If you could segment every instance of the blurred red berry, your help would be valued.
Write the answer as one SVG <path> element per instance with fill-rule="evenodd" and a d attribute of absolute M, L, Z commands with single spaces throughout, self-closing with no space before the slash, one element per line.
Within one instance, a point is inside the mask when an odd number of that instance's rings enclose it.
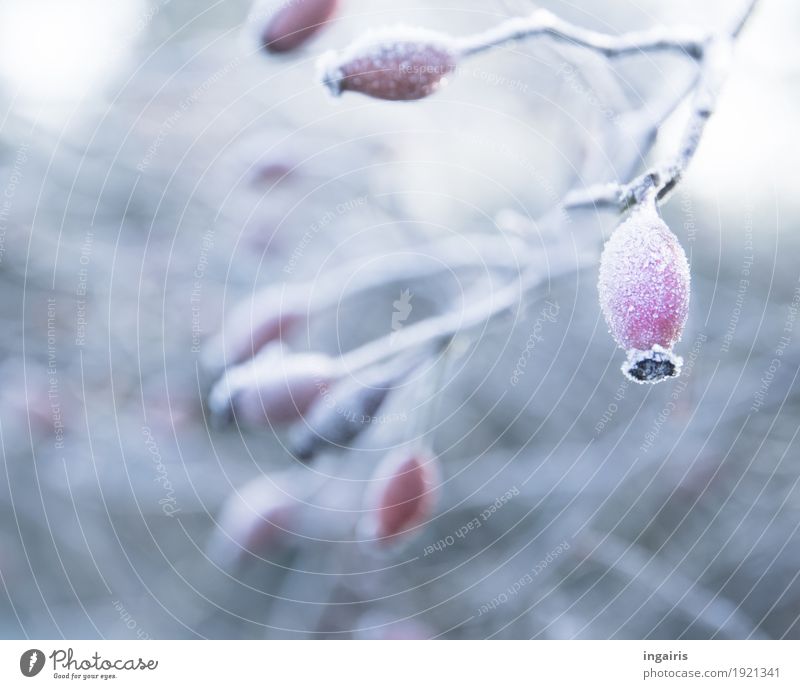
<path fill-rule="evenodd" d="M 439 484 L 439 473 L 436 459 L 431 452 L 417 450 L 411 451 L 404 450 L 391 454 L 379 465 L 374 478 L 376 482 L 369 492 L 368 502 L 370 510 L 370 532 L 380 545 L 387 544 L 402 536 L 410 533 L 432 516 Z"/>
<path fill-rule="evenodd" d="M 269 53 L 285 53 L 295 50 L 306 42 L 325 26 L 338 9 L 339 0 L 286 0 L 271 16 L 263 30 L 261 37 L 263 48 Z"/>
<path fill-rule="evenodd" d="M 207 547 L 207 554 L 219 566 L 227 569 L 236 565 L 249 554 L 256 556 L 262 555 L 275 548 L 280 547 L 290 540 L 304 505 L 302 499 L 287 493 L 284 486 L 279 486 L 281 479 L 262 475 L 238 489 L 226 499 L 218 518 L 217 527 L 212 534 Z"/>
<path fill-rule="evenodd" d="M 224 369 L 252 358 L 267 344 L 285 338 L 299 325 L 306 321 L 307 313 L 299 304 L 283 298 L 279 292 L 273 289 L 268 289 L 260 292 L 234 308 L 226 318 L 221 332 L 205 345 L 203 353 L 203 366 L 214 373 L 219 373 Z"/>

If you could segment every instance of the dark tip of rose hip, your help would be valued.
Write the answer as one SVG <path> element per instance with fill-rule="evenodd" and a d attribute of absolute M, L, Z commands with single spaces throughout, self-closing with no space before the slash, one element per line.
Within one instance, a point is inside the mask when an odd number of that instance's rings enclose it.
<path fill-rule="evenodd" d="M 670 360 L 664 360 L 646 359 L 636 363 L 633 367 L 628 370 L 628 374 L 637 381 L 644 382 L 656 382 L 676 375 L 676 367 Z"/>
<path fill-rule="evenodd" d="M 645 351 L 634 349 L 628 351 L 628 356 L 622 368 L 623 373 L 631 380 L 638 383 L 647 384 L 653 384 L 680 375 L 683 362 L 682 358 L 674 354 L 672 350 L 655 344 L 651 349 Z"/>

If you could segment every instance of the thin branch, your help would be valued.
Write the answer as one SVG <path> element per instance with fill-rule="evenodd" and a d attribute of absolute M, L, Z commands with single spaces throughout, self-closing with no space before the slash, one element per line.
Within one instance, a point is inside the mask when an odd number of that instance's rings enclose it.
<path fill-rule="evenodd" d="M 459 41 L 461 55 L 468 56 L 487 51 L 508 43 L 543 36 L 593 50 L 609 58 L 649 52 L 676 52 L 697 60 L 701 58 L 708 36 L 692 28 L 661 28 L 630 32 L 614 36 L 574 26 L 546 10 L 540 9 L 525 17 L 514 18 L 486 31 Z"/>
<path fill-rule="evenodd" d="M 565 208 L 575 208 L 583 206 L 607 207 L 622 212 L 642 201 L 650 189 L 656 188 L 658 201 L 663 201 L 678 183 L 683 176 L 698 148 L 707 123 L 714 110 L 720 87 L 727 74 L 732 41 L 726 37 L 711 41 L 705 51 L 700 78 L 694 93 L 690 116 L 676 152 L 671 159 L 648 170 L 625 184 L 614 183 L 593 186 L 581 192 L 568 194 L 563 203 Z"/>
<path fill-rule="evenodd" d="M 675 157 L 659 170 L 654 181 L 658 191 L 658 200 L 663 200 L 681 179 L 698 148 L 707 123 L 715 109 L 720 89 L 728 73 L 732 48 L 732 40 L 728 38 L 720 38 L 709 44 L 704 61 L 701 78 L 694 96 L 691 115 L 685 130 Z M 638 201 L 639 196 L 634 193 L 629 195 Z"/>
<path fill-rule="evenodd" d="M 584 207 L 608 208 L 622 212 L 641 202 L 650 190 L 655 188 L 658 200 L 663 201 L 680 181 L 698 149 L 705 127 L 715 108 L 721 87 L 728 73 L 734 37 L 738 36 L 755 7 L 756 0 L 746 0 L 743 10 L 733 23 L 729 34 L 716 36 L 710 39 L 702 51 L 700 75 L 694 89 L 690 115 L 675 154 L 668 160 L 648 170 L 626 184 L 614 183 L 596 185 L 567 195 L 562 205 L 566 210 Z"/>
<path fill-rule="evenodd" d="M 493 280 L 495 275 L 512 274 L 535 261 L 540 254 L 516 237 L 504 237 L 502 242 L 494 235 L 468 233 L 419 244 L 378 259 L 358 258 L 321 273 L 317 278 L 308 281 L 271 284 L 237 303 L 226 317 L 222 329 L 204 344 L 203 365 L 212 375 L 220 375 L 223 369 L 240 361 L 240 357 L 260 346 L 254 334 L 272 322 L 283 321 L 288 328 L 293 319 L 304 319 L 339 306 L 342 301 L 397 283 L 402 284 L 425 279 L 441 279 L 454 271 L 479 270 Z M 436 303 L 441 303 L 442 289 L 433 293 Z"/>
<path fill-rule="evenodd" d="M 757 4 L 757 0 L 742 0 L 742 9 L 739 14 L 733 22 L 731 26 L 730 34 L 732 38 L 737 38 L 749 20 Z"/>
<path fill-rule="evenodd" d="M 404 248 L 389 256 L 390 260 L 362 257 L 345 263 L 309 282 L 295 285 L 289 284 L 286 290 L 307 297 L 316 295 L 315 303 L 307 305 L 309 309 L 320 310 L 325 309 L 341 301 L 344 295 L 342 286 L 346 286 L 346 292 L 348 297 L 395 283 L 432 277 L 458 270 L 479 269 L 486 272 L 497 271 L 509 272 L 535 258 L 534 254 L 524 243 L 516 238 L 505 238 L 499 242 L 496 235 L 474 233 L 451 236 Z M 274 285 L 265 289 L 264 293 L 279 294 L 283 287 Z"/>
<path fill-rule="evenodd" d="M 532 292 L 557 277 L 575 272 L 597 260 L 594 256 L 566 257 L 556 265 L 550 265 L 547 271 L 538 268 L 532 268 L 521 274 L 519 278 L 489 297 L 477 301 L 464 311 L 456 310 L 424 320 L 366 344 L 345 354 L 343 358 L 344 367 L 349 370 L 359 370 L 408 350 L 428 346 L 439 350 L 447 345 L 456 334 L 472 329 L 503 313 L 511 310 Z"/>

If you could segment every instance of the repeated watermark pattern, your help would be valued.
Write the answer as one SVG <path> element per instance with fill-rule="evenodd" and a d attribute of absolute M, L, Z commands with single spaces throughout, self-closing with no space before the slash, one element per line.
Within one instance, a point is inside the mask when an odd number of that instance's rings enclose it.
<path fill-rule="evenodd" d="M 138 639 L 142 640 L 146 640 L 152 637 L 142 629 L 136 620 L 119 600 L 113 600 L 112 603 L 115 609 L 119 614 L 120 619 L 128 630 L 135 632 Z"/>
<path fill-rule="evenodd" d="M 556 71 L 556 75 L 562 78 L 563 80 L 573 92 L 584 98 L 589 105 L 599 111 L 601 115 L 609 121 L 616 125 L 620 125 L 620 115 L 617 111 L 605 104 L 601 97 L 590 87 L 583 81 L 580 70 L 570 63 L 562 62 Z"/>
<path fill-rule="evenodd" d="M 688 354 L 680 377 L 673 385 L 669 399 L 653 421 L 650 428 L 645 434 L 644 439 L 639 448 L 641 452 L 647 453 L 654 445 L 664 425 L 677 408 L 677 404 L 681 396 L 689 386 L 692 372 L 703 346 L 708 338 L 704 333 L 700 333 L 696 338 L 691 350 Z"/>
<path fill-rule="evenodd" d="M 303 234 L 298 243 L 292 251 L 289 259 L 283 267 L 283 273 L 292 274 L 296 268 L 300 260 L 304 257 L 306 250 L 317 235 L 326 228 L 337 218 L 343 216 L 352 211 L 368 204 L 369 198 L 366 194 L 337 204 L 334 208 L 329 209 L 310 225 L 309 229 Z"/>
<path fill-rule="evenodd" d="M 192 286 L 190 296 L 191 328 L 191 353 L 197 353 L 201 351 L 203 332 L 201 322 L 201 309 L 203 282 L 209 262 L 209 254 L 215 244 L 215 232 L 214 228 L 208 228 L 202 237 L 199 257 L 192 278 Z"/>
<path fill-rule="evenodd" d="M 532 357 L 537 344 L 544 341 L 544 339 L 541 334 L 543 328 L 546 323 L 555 323 L 559 313 L 560 309 L 557 301 L 547 300 L 533 324 L 530 334 L 526 342 L 525 347 L 518 360 L 510 378 L 510 384 L 515 387 L 520 381 L 527 369 L 528 364 Z"/>
<path fill-rule="evenodd" d="M 18 147 L 14 159 L 10 174 L 0 199 L 0 264 L 2 263 L 6 250 L 6 240 L 10 215 L 13 206 L 13 202 L 19 185 L 23 179 L 23 169 L 28 161 L 29 142 L 23 140 Z"/>
<path fill-rule="evenodd" d="M 64 426 L 60 396 L 60 389 L 57 356 L 56 351 L 56 297 L 49 297 L 47 301 L 47 365 L 46 370 L 48 378 L 48 398 L 54 434 L 54 448 L 59 449 L 64 449 Z"/>
<path fill-rule="evenodd" d="M 431 555 L 435 552 L 441 552 L 447 548 L 455 544 L 457 540 L 463 540 L 467 536 L 483 526 L 490 518 L 515 497 L 519 496 L 520 492 L 518 486 L 513 486 L 479 514 L 459 527 L 452 533 L 438 540 L 434 543 L 426 546 L 423 552 L 425 557 Z"/>
<path fill-rule="evenodd" d="M 721 352 L 727 354 L 734 339 L 741 315 L 746 295 L 750 285 L 750 278 L 755 258 L 754 253 L 753 230 L 753 205 L 749 200 L 746 204 L 744 220 L 744 236 L 743 257 L 739 280 L 730 320 L 722 339 Z"/>
<path fill-rule="evenodd" d="M 568 541 L 563 541 L 543 558 L 534 565 L 504 591 L 495 596 L 488 602 L 482 605 L 478 609 L 478 617 L 496 609 L 501 606 L 507 603 L 520 593 L 525 587 L 533 583 L 534 579 L 557 560 L 562 554 L 570 549 L 570 545 Z"/>
<path fill-rule="evenodd" d="M 757 412 L 763 407 L 768 392 L 782 364 L 786 352 L 792 341 L 794 329 L 800 307 L 800 286 L 795 286 L 792 299 L 788 307 L 787 317 L 784 322 L 783 333 L 780 337 L 773 351 L 774 355 L 770 361 L 760 380 L 759 388 L 754 395 L 751 407 L 751 412 Z"/>
<path fill-rule="evenodd" d="M 164 464 L 158 445 L 152 433 L 152 430 L 147 426 L 143 426 L 141 430 L 145 441 L 145 445 L 153 460 L 157 475 L 154 481 L 160 484 L 165 493 L 163 497 L 158 500 L 158 503 L 161 507 L 162 511 L 166 516 L 173 517 L 181 511 L 176 499 L 174 490 L 168 476 L 167 468 Z"/>
<path fill-rule="evenodd" d="M 613 396 L 613 401 L 609 403 L 606 409 L 594 427 L 596 435 L 600 434 L 615 416 L 619 409 L 619 405 L 617 403 L 622 401 L 625 397 L 628 388 L 630 383 L 627 379 L 623 379 L 619 384 Z"/>
<path fill-rule="evenodd" d="M 94 239 L 94 233 L 91 231 L 87 231 L 82 245 L 80 250 L 78 275 L 75 293 L 76 297 L 75 336 L 75 345 L 82 348 L 86 343 L 87 315 L 87 303 L 89 284 L 89 265 L 91 261 Z"/>
<path fill-rule="evenodd" d="M 137 163 L 136 168 L 140 173 L 144 173 L 152 164 L 170 133 L 175 129 L 182 119 L 202 98 L 213 86 L 230 75 L 238 66 L 243 58 L 237 57 L 216 71 L 206 79 L 187 97 L 181 101 L 179 105 L 161 124 L 155 137 L 148 147 L 142 159 Z"/>

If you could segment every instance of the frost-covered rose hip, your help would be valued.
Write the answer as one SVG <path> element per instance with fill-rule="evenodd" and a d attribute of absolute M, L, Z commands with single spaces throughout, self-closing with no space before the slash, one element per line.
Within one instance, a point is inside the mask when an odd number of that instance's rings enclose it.
<path fill-rule="evenodd" d="M 601 307 L 611 332 L 618 344 L 629 353 L 622 370 L 626 376 L 639 383 L 656 383 L 666 378 L 679 375 L 683 360 L 672 352 L 673 345 L 680 339 L 688 313 L 690 278 L 687 258 L 677 239 L 659 215 L 654 203 L 649 201 L 634 210 L 628 219 L 615 230 L 602 252 L 598 286 Z"/>
<path fill-rule="evenodd" d="M 384 100 L 417 100 L 432 94 L 455 68 L 457 57 L 453 41 L 447 36 L 433 31 L 414 28 L 398 27 L 371 32 L 340 53 L 330 52 L 322 56 L 319 65 L 323 82 L 333 95 L 339 96 L 343 91 L 353 91 Z"/>

